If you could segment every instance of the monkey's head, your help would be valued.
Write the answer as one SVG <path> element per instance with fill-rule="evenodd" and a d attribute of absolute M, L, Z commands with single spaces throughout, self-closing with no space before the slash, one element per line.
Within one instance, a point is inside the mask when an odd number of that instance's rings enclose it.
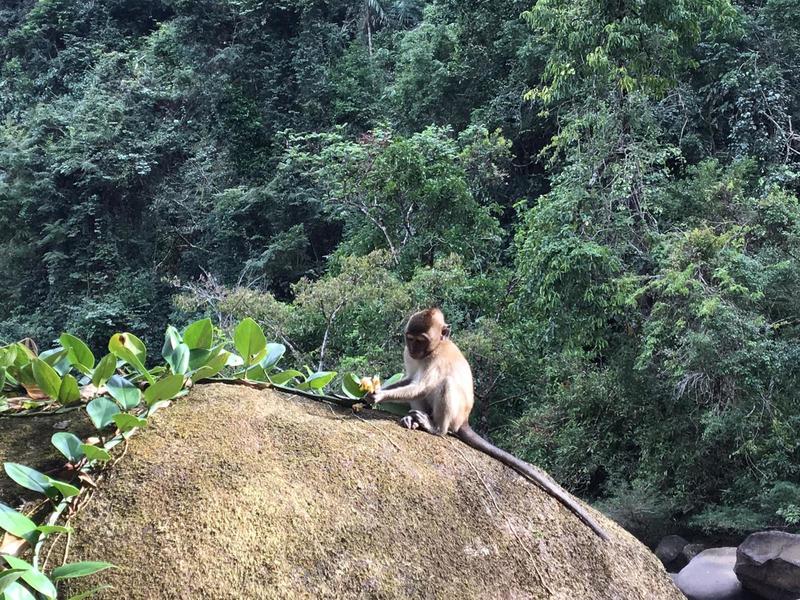
<path fill-rule="evenodd" d="M 422 359 L 435 352 L 441 342 L 450 337 L 450 327 L 445 321 L 443 313 L 437 308 L 431 308 L 413 314 L 406 325 L 405 334 L 405 340 L 408 351 L 411 357 L 417 360 Z"/>

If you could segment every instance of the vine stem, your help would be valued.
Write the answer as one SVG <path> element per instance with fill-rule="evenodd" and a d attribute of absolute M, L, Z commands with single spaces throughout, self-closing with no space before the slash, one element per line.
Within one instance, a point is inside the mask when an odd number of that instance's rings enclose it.
<path fill-rule="evenodd" d="M 220 378 L 209 378 L 198 380 L 195 384 L 218 383 L 232 385 L 240 385 L 254 389 L 274 389 L 283 392 L 300 396 L 321 402 L 329 402 L 347 408 L 352 408 L 355 404 L 363 403 L 363 399 L 355 399 L 337 395 L 331 395 L 317 394 L 305 390 L 301 390 L 268 382 L 261 382 L 244 379 Z"/>

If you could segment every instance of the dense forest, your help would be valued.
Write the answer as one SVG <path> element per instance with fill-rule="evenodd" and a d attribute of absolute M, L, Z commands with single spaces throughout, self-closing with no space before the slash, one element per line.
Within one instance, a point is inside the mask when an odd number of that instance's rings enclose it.
<path fill-rule="evenodd" d="M 418 306 L 440 305 L 476 374 L 475 428 L 502 446 L 547 469 L 569 489 L 594 502 L 644 539 L 680 530 L 720 537 L 771 526 L 796 528 L 800 522 L 800 132 L 800 6 L 795 0 L 280 0 L 5 0 L 0 18 L 0 343 L 30 336 L 48 345 L 66 329 L 101 347 L 115 331 L 128 330 L 157 345 L 167 322 L 178 325 L 209 315 L 223 328 L 250 315 L 301 364 L 387 376 L 399 370 L 403 320 Z"/>

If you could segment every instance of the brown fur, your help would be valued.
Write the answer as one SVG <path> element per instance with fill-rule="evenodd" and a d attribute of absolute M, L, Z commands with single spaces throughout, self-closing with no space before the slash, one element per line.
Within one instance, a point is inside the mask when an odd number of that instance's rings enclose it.
<path fill-rule="evenodd" d="M 405 377 L 400 381 L 366 397 L 374 403 L 387 402 L 408 403 L 411 410 L 400 422 L 409 429 L 421 429 L 440 436 L 451 433 L 467 444 L 502 462 L 539 486 L 567 507 L 604 540 L 608 540 L 607 533 L 560 486 L 529 464 L 493 445 L 476 434 L 469 425 L 469 416 L 474 403 L 473 379 L 469 364 L 457 346 L 450 339 L 450 330 L 441 311 L 436 307 L 412 314 L 405 329 L 406 344 L 404 352 Z"/>

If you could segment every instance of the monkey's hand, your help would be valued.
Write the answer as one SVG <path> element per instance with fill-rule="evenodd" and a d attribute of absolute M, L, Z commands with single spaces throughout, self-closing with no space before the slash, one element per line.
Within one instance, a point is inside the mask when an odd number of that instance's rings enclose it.
<path fill-rule="evenodd" d="M 374 405 L 379 403 L 385 399 L 386 392 L 380 390 L 376 390 L 365 395 L 362 399 L 370 405 Z"/>

